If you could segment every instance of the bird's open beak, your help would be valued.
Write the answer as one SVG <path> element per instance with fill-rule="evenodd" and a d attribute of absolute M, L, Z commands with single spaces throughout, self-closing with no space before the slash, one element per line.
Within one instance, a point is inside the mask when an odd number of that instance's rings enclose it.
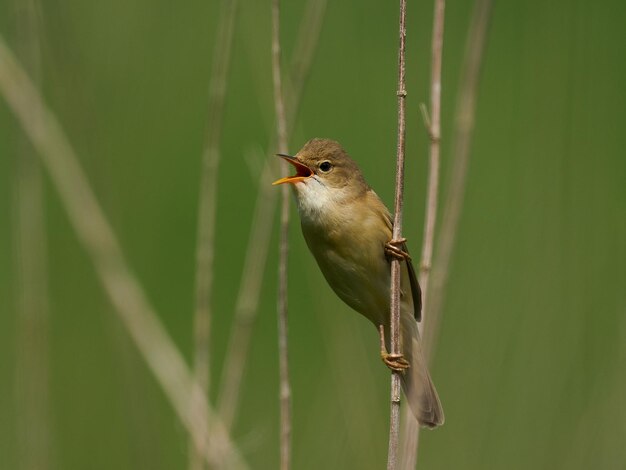
<path fill-rule="evenodd" d="M 286 183 L 291 183 L 293 184 L 304 181 L 307 178 L 313 175 L 313 172 L 305 165 L 299 162 L 295 157 L 284 154 L 275 154 L 282 158 L 291 164 L 295 167 L 297 172 L 296 175 L 285 177 L 275 181 L 271 184 L 276 185 Z"/>

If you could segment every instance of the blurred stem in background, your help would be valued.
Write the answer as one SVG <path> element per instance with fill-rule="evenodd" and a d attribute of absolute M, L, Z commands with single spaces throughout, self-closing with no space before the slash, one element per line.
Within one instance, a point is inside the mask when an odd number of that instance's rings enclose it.
<path fill-rule="evenodd" d="M 52 455 L 49 377 L 49 306 L 46 227 L 44 205 L 44 189 L 41 165 L 28 142 L 22 140 L 18 156 L 17 173 L 15 180 L 15 261 L 18 297 L 16 389 L 16 410 L 20 468 L 27 470 L 46 470 L 52 467 Z M 41 83 L 41 61 L 39 28 L 41 12 L 37 0 L 20 0 L 15 3 L 18 31 L 18 52 L 36 87 Z"/>
<path fill-rule="evenodd" d="M 423 339 L 424 353 L 427 361 L 431 362 L 441 320 L 441 314 L 444 301 L 444 293 L 452 258 L 464 197 L 474 125 L 479 82 L 492 8 L 492 0 L 476 0 L 468 33 L 462 68 L 456 109 L 453 141 L 454 147 L 451 163 L 451 174 L 446 195 L 442 221 L 433 268 L 432 283 L 424 301 L 424 335 Z M 405 469 L 415 468 L 419 441 L 419 427 L 407 419 Z M 437 45 L 433 39 L 433 48 Z"/>
<path fill-rule="evenodd" d="M 435 0 L 432 40 L 430 94 L 430 114 L 423 104 L 421 108 L 430 141 L 429 164 L 429 169 L 423 240 L 419 273 L 419 281 L 422 291 L 422 303 L 427 304 L 429 281 L 432 264 L 432 260 L 438 203 L 441 129 L 440 121 L 441 109 L 441 73 L 443 46 L 445 11 L 445 0 Z M 424 318 L 427 312 L 423 311 L 422 316 L 422 321 L 419 325 L 420 329 L 420 335 L 423 335 Z"/>
<path fill-rule="evenodd" d="M 229 72 L 234 26 L 238 4 L 238 0 L 221 0 L 220 15 L 213 52 L 213 62 L 209 86 L 208 114 L 202 162 L 198 210 L 198 228 L 196 246 L 195 309 L 194 320 L 194 347 L 193 372 L 203 396 L 210 402 L 210 348 L 212 291 L 214 274 L 214 262 L 218 172 L 221 153 L 220 146 L 224 105 L 228 82 L 227 77 Z M 189 453 L 189 470 L 201 470 L 205 468 L 202 456 L 206 450 L 196 448 L 191 438 Z M 209 442 L 204 442 L 205 447 L 209 447 Z M 191 413 L 196 413 L 192 408 Z"/>
<path fill-rule="evenodd" d="M 421 108 L 430 141 L 429 168 L 423 239 L 420 265 L 419 270 L 419 282 L 422 292 L 422 321 L 418 324 L 419 334 L 423 338 L 425 320 L 429 314 L 427 307 L 435 230 L 437 218 L 439 183 L 441 125 L 440 127 L 441 105 L 441 75 L 444 33 L 445 9 L 445 0 L 435 0 L 431 46 L 430 110 L 430 116 L 424 104 Z M 405 407 L 404 419 L 403 445 L 401 469 L 412 470 L 416 467 L 419 426 L 414 417 L 409 407 Z"/>
<path fill-rule="evenodd" d="M 278 317 L 278 343 L 280 384 L 279 389 L 280 413 L 280 470 L 288 470 L 291 466 L 291 391 L 289 379 L 288 360 L 288 264 L 289 242 L 288 238 L 289 230 L 289 187 L 281 187 L 281 197 L 279 251 L 277 311 Z M 287 129 L 282 81 L 280 30 L 280 0 L 272 0 L 272 74 L 273 78 L 276 132 L 279 153 L 288 153 Z M 284 161 L 281 166 L 283 175 L 287 172 L 287 165 Z"/>
<path fill-rule="evenodd" d="M 257 315 L 263 275 L 265 270 L 272 228 L 273 212 L 277 195 L 276 188 L 271 186 L 272 177 L 277 173 L 277 160 L 274 155 L 275 143 L 271 143 L 259 180 L 255 207 L 241 280 L 237 298 L 231 335 L 228 344 L 220 385 L 217 408 L 227 430 L 230 430 L 235 420 L 241 387 L 252 331 Z M 287 141 L 293 130 L 305 85 L 309 76 L 317 47 L 326 8 L 327 0 L 309 0 L 298 31 L 298 37 L 291 62 L 291 72 L 285 79 L 285 91 L 290 90 L 285 104 L 287 119 Z"/>
<path fill-rule="evenodd" d="M 198 449 L 202 449 L 210 433 L 211 437 L 210 445 L 203 456 L 209 464 L 219 468 L 248 468 L 227 434 L 221 421 L 213 412 L 206 400 L 198 390 L 198 386 L 186 363 L 149 302 L 141 285 L 130 269 L 117 238 L 103 212 L 74 151 L 54 114 L 46 107 L 41 96 L 0 35 L 0 91 L 34 146 L 58 191 L 71 223 L 85 249 L 91 258 L 98 276 L 110 300 L 123 323 L 186 429 L 193 438 Z M 196 414 L 191 414 L 190 401 L 198 401 L 194 407 Z"/>
<path fill-rule="evenodd" d="M 424 329 L 425 333 L 424 342 L 425 354 L 428 361 L 432 360 L 432 353 L 437 340 L 444 298 L 444 291 L 450 268 L 464 197 L 473 133 L 480 76 L 492 9 L 492 0 L 476 0 L 469 29 L 464 56 L 455 115 L 455 123 L 453 141 L 454 145 L 450 168 L 451 174 L 446 194 L 439 239 L 436 247 L 432 277 L 432 284 L 425 309 L 429 313 L 425 318 Z"/>

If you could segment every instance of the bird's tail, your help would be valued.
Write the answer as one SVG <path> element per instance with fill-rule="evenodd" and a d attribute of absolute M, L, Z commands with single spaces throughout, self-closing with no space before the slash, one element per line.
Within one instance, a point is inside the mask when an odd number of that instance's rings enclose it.
<path fill-rule="evenodd" d="M 426 362 L 421 349 L 417 324 L 412 315 L 401 315 L 402 349 L 404 356 L 410 363 L 410 368 L 402 374 L 402 386 L 412 411 L 420 425 L 430 428 L 434 428 L 444 423 L 444 413 L 437 392 L 429 374 Z"/>

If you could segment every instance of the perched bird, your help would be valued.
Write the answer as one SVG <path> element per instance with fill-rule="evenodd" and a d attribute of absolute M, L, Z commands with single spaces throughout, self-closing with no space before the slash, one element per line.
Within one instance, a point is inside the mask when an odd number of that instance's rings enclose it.
<path fill-rule="evenodd" d="M 373 190 L 369 187 L 357 165 L 337 142 L 325 139 L 312 139 L 294 156 L 278 154 L 296 168 L 296 175 L 278 179 L 274 184 L 290 183 L 294 186 L 303 235 L 323 274 L 333 291 L 348 305 L 371 321 L 379 329 L 382 359 L 391 369 L 401 371 L 403 389 L 414 415 L 421 425 L 432 428 L 444 423 L 444 415 L 438 395 L 430 377 L 420 344 L 417 323 L 421 315 L 421 292 L 404 240 L 392 243 L 392 220 L 388 210 Z M 387 352 L 390 346 L 390 257 L 402 258 L 401 296 L 400 355 L 392 355 Z"/>

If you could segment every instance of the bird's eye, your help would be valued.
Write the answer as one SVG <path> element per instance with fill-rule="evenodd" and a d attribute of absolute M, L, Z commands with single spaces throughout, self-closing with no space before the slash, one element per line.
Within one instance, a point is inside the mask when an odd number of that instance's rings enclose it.
<path fill-rule="evenodd" d="M 320 162 L 319 168 L 322 172 L 326 173 L 330 171 L 332 169 L 332 165 L 329 161 L 325 161 L 321 163 Z"/>

